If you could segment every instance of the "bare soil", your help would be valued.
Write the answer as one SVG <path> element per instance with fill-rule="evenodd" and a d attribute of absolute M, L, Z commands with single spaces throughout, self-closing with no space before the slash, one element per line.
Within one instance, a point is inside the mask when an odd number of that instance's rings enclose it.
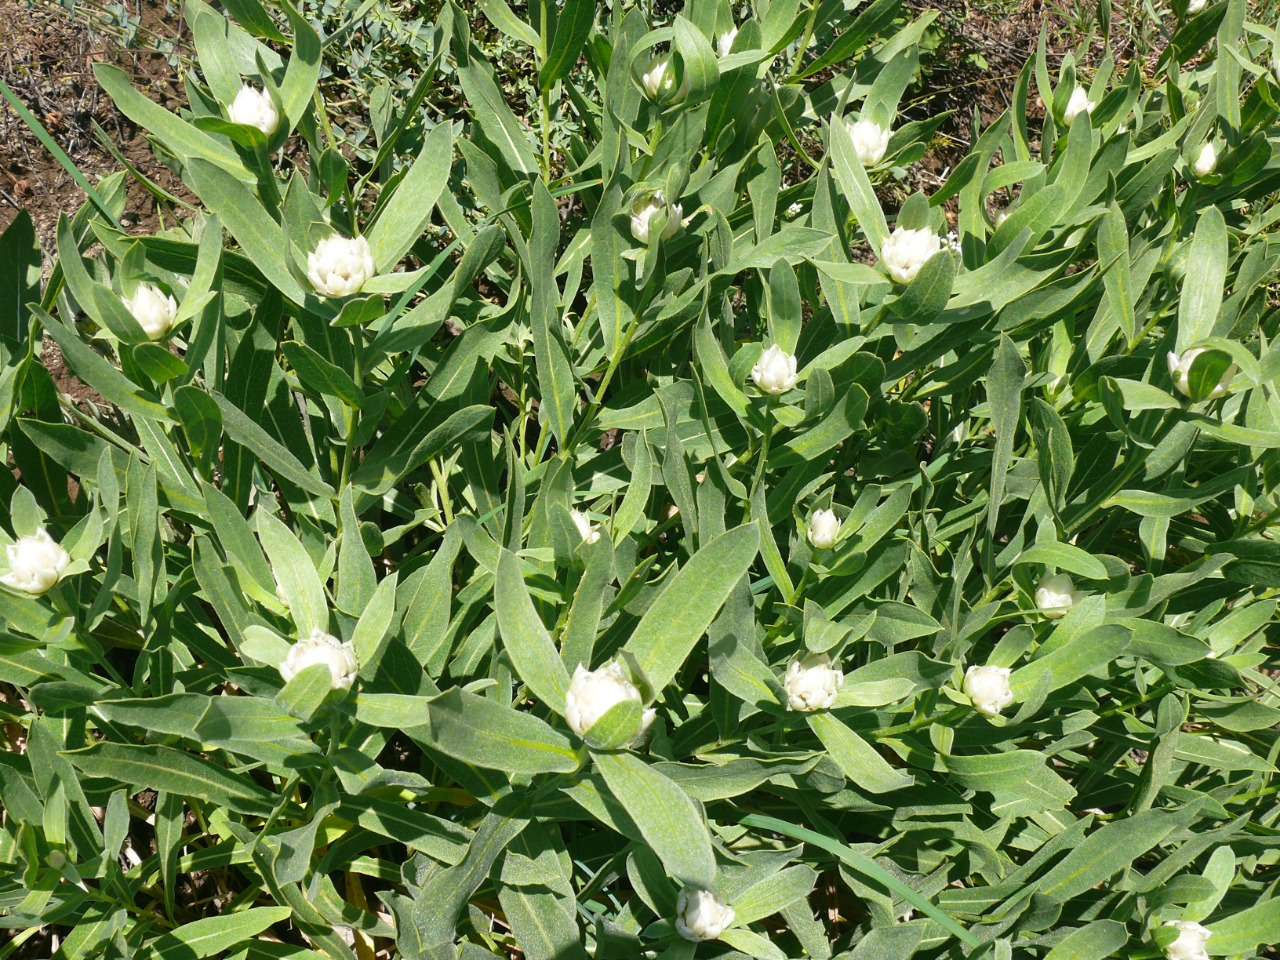
<path fill-rule="evenodd" d="M 120 36 L 93 21 L 95 14 L 83 8 L 76 14 L 50 3 L 27 4 L 16 0 L 0 0 L 0 75 L 91 182 L 120 169 L 120 165 L 100 142 L 93 126 L 96 121 L 128 161 L 166 190 L 181 191 L 177 178 L 158 161 L 137 127 L 120 113 L 98 87 L 92 73 L 94 63 L 111 63 L 126 71 L 151 99 L 175 108 L 181 96 L 181 76 L 155 45 L 166 41 L 181 43 L 182 21 L 159 0 L 130 0 L 125 7 L 140 20 L 135 47 L 122 47 Z M 9 224 L 21 207 L 30 211 L 44 250 L 50 251 L 58 214 L 74 212 L 86 199 L 70 175 L 44 147 L 7 102 L 0 102 L 0 229 Z M 155 198 L 131 181 L 123 224 L 142 233 L 158 228 Z"/>
<path fill-rule="evenodd" d="M 54 4 L 0 0 L 0 76 L 92 183 L 122 168 L 102 143 L 95 123 L 131 165 L 162 188 L 181 197 L 185 193 L 178 178 L 159 161 L 137 127 L 119 112 L 99 88 L 92 74 L 94 63 L 111 63 L 126 71 L 150 98 L 176 108 L 181 91 L 180 75 L 159 45 L 182 51 L 182 21 L 160 0 L 132 0 L 125 5 L 129 13 L 139 18 L 134 47 L 123 46 L 122 36 L 103 27 L 98 15 L 84 8 L 77 14 Z M 70 174 L 44 146 L 6 100 L 0 99 L 0 230 L 8 226 L 22 208 L 30 213 L 49 267 L 59 214 L 72 215 L 87 199 Z M 139 234 L 154 233 L 160 226 L 156 199 L 138 183 L 130 178 L 122 226 Z M 100 397 L 68 372 L 56 344 L 46 338 L 42 356 L 59 389 L 75 401 L 97 402 Z"/>

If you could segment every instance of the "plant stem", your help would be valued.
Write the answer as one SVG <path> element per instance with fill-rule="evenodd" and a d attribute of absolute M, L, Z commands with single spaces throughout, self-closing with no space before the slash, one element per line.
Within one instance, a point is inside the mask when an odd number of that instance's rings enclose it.
<path fill-rule="evenodd" d="M 750 492 L 750 499 L 754 501 L 754 496 L 763 477 L 771 442 L 775 418 L 773 414 L 777 400 L 776 396 L 770 396 L 767 401 L 765 415 L 765 422 L 758 461 Z"/>
<path fill-rule="evenodd" d="M 345 445 L 338 492 L 346 487 L 349 481 L 355 454 L 356 438 L 360 422 L 359 408 L 344 405 L 344 412 L 347 420 Z M 358 389 L 362 384 L 361 336 L 357 333 L 354 354 L 353 379 Z"/>
<path fill-rule="evenodd" d="M 639 323 L 639 315 L 637 314 L 624 332 L 621 341 L 617 346 L 596 391 L 583 416 L 560 452 L 563 457 L 571 457 L 572 452 L 581 436 L 589 427 L 599 410 L 606 391 L 622 360 L 625 356 Z"/>
<path fill-rule="evenodd" d="M 550 137 L 550 95 L 549 90 L 543 90 L 540 95 L 542 139 L 542 156 L 544 179 L 549 186 L 552 177 L 551 173 L 552 163 Z"/>

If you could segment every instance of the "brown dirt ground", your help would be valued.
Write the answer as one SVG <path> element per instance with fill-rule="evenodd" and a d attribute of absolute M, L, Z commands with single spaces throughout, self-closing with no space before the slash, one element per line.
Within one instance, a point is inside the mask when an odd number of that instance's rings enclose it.
<path fill-rule="evenodd" d="M 152 99 L 175 107 L 181 94 L 181 77 L 155 45 L 180 38 L 182 21 L 162 0 L 131 0 L 125 7 L 141 20 L 133 48 L 124 48 L 117 35 L 94 23 L 85 8 L 76 14 L 56 4 L 0 0 L 0 75 L 92 182 L 121 168 L 99 141 L 92 125 L 98 123 L 127 159 L 168 191 L 179 187 L 176 178 L 156 160 L 136 126 L 120 114 L 98 87 L 91 72 L 95 62 L 107 62 L 123 68 Z M 48 153 L 7 102 L 0 102 L 0 228 L 8 225 L 21 207 L 30 211 L 43 247 L 49 251 L 59 212 L 74 213 L 85 197 L 62 166 Z M 158 227 L 154 197 L 132 182 L 123 224 L 145 233 Z"/>
<path fill-rule="evenodd" d="M 139 21 L 134 46 L 126 47 L 84 8 L 78 14 L 49 3 L 29 5 L 19 0 L 0 0 L 0 75 L 92 183 L 121 167 L 100 141 L 93 125 L 101 128 L 129 162 L 164 189 L 182 196 L 181 182 L 159 162 L 136 126 L 119 112 L 97 86 L 92 71 L 94 63 L 107 62 L 124 69 L 151 98 L 175 107 L 181 92 L 180 77 L 159 47 L 181 42 L 182 22 L 162 0 L 134 0 L 125 6 Z M 0 231 L 23 209 L 29 211 L 46 258 L 52 255 L 58 216 L 73 214 L 86 198 L 73 179 L 5 100 L 0 99 Z M 131 179 L 122 225 L 139 234 L 153 233 L 160 227 L 156 199 Z M 77 401 L 98 399 L 96 394 L 68 372 L 56 344 L 46 338 L 42 356 L 60 390 Z"/>

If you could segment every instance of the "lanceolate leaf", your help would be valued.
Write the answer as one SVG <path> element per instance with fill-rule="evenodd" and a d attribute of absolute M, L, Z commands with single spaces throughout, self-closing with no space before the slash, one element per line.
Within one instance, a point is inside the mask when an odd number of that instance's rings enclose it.
<path fill-rule="evenodd" d="M 504 548 L 499 559 L 495 589 L 495 606 L 505 648 L 518 673 L 536 696 L 558 713 L 563 713 L 565 706 L 564 696 L 569 684 L 569 676 L 551 639 L 542 624 L 528 594 L 518 559 Z"/>
<path fill-rule="evenodd" d="M 705 632 L 734 587 L 755 558 L 759 540 L 758 528 L 752 523 L 729 531 L 708 543 L 671 579 L 637 626 L 625 648 L 631 654 L 655 693 L 662 690 L 673 678 L 694 646 Z"/>
<path fill-rule="evenodd" d="M 696 887 L 709 888 L 717 872 L 709 833 L 698 806 L 675 784 L 636 756 L 625 753 L 603 753 L 596 756 L 596 764 L 614 796 L 632 818 L 647 843 L 676 881 Z"/>
<path fill-rule="evenodd" d="M 578 769 L 580 762 L 579 753 L 566 738 L 532 715 L 511 710 L 491 700 L 455 689 L 428 702 L 427 711 L 431 733 L 430 743 L 435 749 L 468 763 L 513 774 L 533 775 L 548 772 L 568 772 Z"/>

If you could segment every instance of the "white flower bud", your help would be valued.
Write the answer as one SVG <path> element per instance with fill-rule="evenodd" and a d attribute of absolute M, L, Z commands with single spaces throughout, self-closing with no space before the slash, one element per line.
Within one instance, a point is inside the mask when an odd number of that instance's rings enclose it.
<path fill-rule="evenodd" d="M 665 210 L 667 217 L 661 235 L 662 240 L 670 239 L 680 227 L 683 209 L 681 204 L 668 204 L 660 191 L 656 191 L 648 196 L 644 203 L 633 207 L 630 220 L 631 231 L 634 238 L 640 243 L 647 246 L 650 241 L 654 218 Z"/>
<path fill-rule="evenodd" d="M 234 100 L 227 108 L 228 116 L 231 122 L 254 127 L 269 137 L 278 128 L 279 114 L 269 94 L 259 90 L 246 83 L 242 85 Z"/>
<path fill-rule="evenodd" d="M 1034 596 L 1036 605 L 1040 613 L 1047 618 L 1054 619 L 1064 616 L 1079 599 L 1079 594 L 1070 575 L 1064 573 L 1044 578 L 1036 587 Z"/>
<path fill-rule="evenodd" d="M 799 202 L 793 202 L 786 208 L 786 215 L 789 220 L 799 216 L 803 211 L 803 205 Z"/>
<path fill-rule="evenodd" d="M 1180 356 L 1172 351 L 1167 354 L 1167 364 L 1174 387 L 1185 396 L 1191 397 L 1191 386 L 1189 380 L 1189 375 L 1194 359 L 1204 352 L 1203 347 L 1184 351 Z M 1229 365 L 1217 385 L 1210 390 L 1209 398 L 1217 398 L 1226 394 L 1233 379 L 1238 371 L 1234 363 Z"/>
<path fill-rule="evenodd" d="M 860 119 L 855 122 L 845 121 L 847 130 L 858 158 L 864 167 L 870 168 L 879 163 L 886 153 L 890 138 L 890 131 L 867 119 Z"/>
<path fill-rule="evenodd" d="M 346 297 L 357 293 L 375 273 L 375 265 L 368 242 L 364 237 L 347 238 L 336 233 L 319 242 L 314 250 L 308 256 L 308 277 L 315 291 L 324 297 L 335 298 Z"/>
<path fill-rule="evenodd" d="M 152 342 L 166 339 L 173 326 L 178 308 L 174 297 L 165 295 L 160 289 L 151 283 L 143 282 L 138 285 L 132 298 L 123 297 L 122 302 Z"/>
<path fill-rule="evenodd" d="M 626 673 L 621 663 L 615 661 L 595 671 L 589 671 L 580 663 L 576 668 L 566 695 L 565 720 L 578 735 L 583 736 L 613 707 L 628 699 L 642 704 L 643 700 L 639 690 Z M 651 725 L 656 713 L 652 707 L 644 711 L 637 736 Z"/>
<path fill-rule="evenodd" d="M 735 910 L 709 890 L 691 887 L 683 887 L 678 895 L 676 908 L 677 912 L 675 923 L 677 931 L 684 939 L 695 942 L 718 939 L 725 929 L 732 925 L 736 917 Z"/>
<path fill-rule="evenodd" d="M 1206 142 L 1192 164 L 1192 170 L 1196 177 L 1203 178 L 1213 173 L 1217 165 L 1217 157 L 1216 150 L 1212 142 Z"/>
<path fill-rule="evenodd" d="M 791 662 L 784 677 L 784 688 L 788 698 L 788 709 L 799 712 L 810 712 L 831 708 L 835 703 L 838 693 L 844 682 L 844 675 L 837 665 L 832 665 L 827 654 L 812 654 Z"/>
<path fill-rule="evenodd" d="M 1006 667 L 975 666 L 968 667 L 963 680 L 963 691 L 977 711 L 990 716 L 995 716 L 1015 700 L 1009 684 L 1011 669 Z"/>
<path fill-rule="evenodd" d="M 1092 113 L 1096 105 L 1089 100 L 1088 92 L 1081 86 L 1076 86 L 1072 92 L 1064 112 L 1063 121 L 1069 124 L 1081 113 Z"/>
<path fill-rule="evenodd" d="M 1212 932 L 1198 923 L 1190 921 L 1166 921 L 1165 926 L 1175 927 L 1178 931 L 1178 937 L 1164 950 L 1168 960 L 1208 960 L 1206 944 Z"/>
<path fill-rule="evenodd" d="M 1193 15 L 1199 13 L 1207 6 L 1207 0 L 1189 0 L 1187 7 L 1187 15 Z"/>
<path fill-rule="evenodd" d="M 280 674 L 286 683 L 309 666 L 324 664 L 330 672 L 330 689 L 335 690 L 349 690 L 358 671 L 358 662 L 351 643 L 345 643 L 318 629 L 313 629 L 311 635 L 294 644 L 279 667 Z"/>
<path fill-rule="evenodd" d="M 600 540 L 600 532 L 598 527 L 592 525 L 586 513 L 572 508 L 570 514 L 583 542 L 587 544 L 594 544 Z"/>
<path fill-rule="evenodd" d="M 716 43 L 716 49 L 718 57 L 725 57 L 730 54 L 735 39 L 738 34 L 738 28 L 734 27 L 718 36 Z"/>
<path fill-rule="evenodd" d="M 681 78 L 677 88 L 676 68 L 668 55 L 659 55 L 651 59 L 647 69 L 642 76 L 642 86 L 649 99 L 658 102 L 675 101 L 681 99 L 687 94 L 688 82 L 687 77 Z"/>
<path fill-rule="evenodd" d="M 908 284 L 914 279 L 927 260 L 942 249 L 942 240 L 928 228 L 912 229 L 897 227 L 883 243 L 880 254 L 881 263 L 891 279 L 901 284 Z"/>
<path fill-rule="evenodd" d="M 775 344 L 763 353 L 751 371 L 752 380 L 763 392 L 774 395 L 781 394 L 793 388 L 797 381 L 797 362 L 795 356 L 787 353 Z"/>
<path fill-rule="evenodd" d="M 835 545 L 838 540 L 841 524 L 834 511 L 827 509 L 817 509 L 810 518 L 808 534 L 809 543 L 818 549 L 829 549 Z"/>
<path fill-rule="evenodd" d="M 12 589 L 35 596 L 44 594 L 57 583 L 70 560 L 68 553 L 41 528 L 37 529 L 34 535 L 20 537 L 6 548 L 10 572 L 1 578 L 0 582 Z"/>

